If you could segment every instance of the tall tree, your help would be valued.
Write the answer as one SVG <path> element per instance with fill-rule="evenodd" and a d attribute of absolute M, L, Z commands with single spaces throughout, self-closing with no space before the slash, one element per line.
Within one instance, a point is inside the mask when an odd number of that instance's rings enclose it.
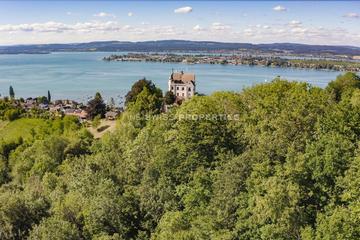
<path fill-rule="evenodd" d="M 92 119 L 96 116 L 99 115 L 102 117 L 104 117 L 106 110 L 106 106 L 100 93 L 98 91 L 95 95 L 94 99 L 93 99 L 88 102 L 87 109 L 89 117 Z"/>
<path fill-rule="evenodd" d="M 9 95 L 11 99 L 14 99 L 15 98 L 15 94 L 14 90 L 12 86 L 10 86 L 9 91 Z"/>
<path fill-rule="evenodd" d="M 50 104 L 51 102 L 51 95 L 49 89 L 48 91 L 48 95 L 47 99 Z"/>
<path fill-rule="evenodd" d="M 162 93 L 160 89 L 156 87 L 154 83 L 150 80 L 145 80 L 147 79 L 143 78 L 134 83 L 130 91 L 126 94 L 125 101 L 125 106 L 129 104 L 129 103 L 133 103 L 136 102 L 138 95 L 143 91 L 145 87 L 148 89 L 150 94 L 153 94 L 160 98 L 162 97 Z"/>

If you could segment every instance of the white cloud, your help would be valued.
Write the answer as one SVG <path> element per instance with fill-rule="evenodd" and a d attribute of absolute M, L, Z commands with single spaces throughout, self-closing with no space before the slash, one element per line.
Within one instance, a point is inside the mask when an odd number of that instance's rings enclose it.
<path fill-rule="evenodd" d="M 244 29 L 244 35 L 249 37 L 254 35 L 254 33 L 252 29 L 250 28 L 246 28 L 248 29 Z"/>
<path fill-rule="evenodd" d="M 5 32 L 61 32 L 66 31 L 71 29 L 71 27 L 67 25 L 62 23 L 55 22 L 49 21 L 51 22 L 41 23 L 26 24 L 10 25 L 11 24 L 5 25 L 0 25 L 0 31 Z"/>
<path fill-rule="evenodd" d="M 40 23 L 10 24 L 0 25 L 0 44 L 37 43 L 66 42 L 79 42 L 103 40 L 124 40 L 135 41 L 169 39 L 205 40 L 218 41 L 247 42 L 257 43 L 276 42 L 290 42 L 316 44 L 338 44 L 359 45 L 360 39 L 359 33 L 345 28 L 315 26 L 311 24 L 302 23 L 296 19 L 285 23 L 275 23 L 271 24 L 267 23 L 255 24 L 244 27 L 228 25 L 221 22 L 215 22 L 207 26 L 201 24 L 185 25 L 166 25 L 146 23 L 134 23 L 130 25 L 110 19 L 98 19 L 94 21 L 77 22 L 69 23 L 51 21 Z"/>
<path fill-rule="evenodd" d="M 108 21 L 106 22 L 99 22 L 95 21 L 91 22 L 87 22 L 72 24 L 64 24 L 64 23 L 49 21 L 51 22 L 39 23 L 26 24 L 10 25 L 11 24 L 5 25 L 0 25 L 0 32 L 54 32 L 58 33 L 67 32 L 82 32 L 103 31 L 117 31 L 121 29 L 121 25 L 117 22 Z"/>
<path fill-rule="evenodd" d="M 199 25 L 197 25 L 193 27 L 193 30 L 196 31 L 201 31 L 204 29 Z"/>
<path fill-rule="evenodd" d="M 65 13 L 68 15 L 72 15 L 73 13 L 69 11 Z"/>
<path fill-rule="evenodd" d="M 97 17 L 111 17 L 113 18 L 117 17 L 113 14 L 104 12 L 100 12 L 95 14 L 92 16 Z"/>
<path fill-rule="evenodd" d="M 299 27 L 295 27 L 297 28 L 294 28 L 290 31 L 293 33 L 303 34 L 303 33 L 307 32 L 307 29 L 305 28 Z"/>
<path fill-rule="evenodd" d="M 360 18 L 360 14 L 352 12 L 350 13 L 346 13 L 348 14 L 343 15 L 343 17 L 352 18 Z"/>
<path fill-rule="evenodd" d="M 275 6 L 273 9 L 274 11 L 278 11 L 282 12 L 283 11 L 287 11 L 287 10 L 284 6 L 278 5 L 279 6 Z"/>
<path fill-rule="evenodd" d="M 188 6 L 184 7 L 178 8 L 174 10 L 174 13 L 181 14 L 186 14 L 192 12 L 193 9 L 191 8 L 193 7 Z"/>
<path fill-rule="evenodd" d="M 133 12 L 129 12 L 128 15 L 130 17 L 132 17 L 134 15 Z"/>
<path fill-rule="evenodd" d="M 215 30 L 223 30 L 230 29 L 230 26 L 226 25 L 222 23 L 216 22 L 215 21 L 212 25 L 212 29 Z"/>
<path fill-rule="evenodd" d="M 292 20 L 289 24 L 289 26 L 294 27 L 298 27 L 302 25 L 302 22 L 297 20 Z"/>

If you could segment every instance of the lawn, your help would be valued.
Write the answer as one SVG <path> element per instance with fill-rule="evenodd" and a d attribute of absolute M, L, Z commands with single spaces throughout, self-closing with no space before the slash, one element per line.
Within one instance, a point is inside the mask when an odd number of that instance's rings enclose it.
<path fill-rule="evenodd" d="M 16 140 L 17 138 L 22 137 L 25 139 L 31 137 L 31 129 L 35 129 L 44 126 L 46 126 L 46 120 L 40 119 L 34 119 L 23 118 L 10 122 L 8 122 L 0 121 L 0 140 L 3 140 L 2 139 L 6 141 Z"/>

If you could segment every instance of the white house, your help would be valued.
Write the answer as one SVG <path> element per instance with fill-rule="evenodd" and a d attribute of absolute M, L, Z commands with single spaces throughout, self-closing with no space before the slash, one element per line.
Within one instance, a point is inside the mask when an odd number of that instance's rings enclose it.
<path fill-rule="evenodd" d="M 191 73 L 185 73 L 183 71 L 179 72 L 173 72 L 170 77 L 168 83 L 168 90 L 172 92 L 176 97 L 178 99 L 187 99 L 192 97 L 195 93 L 196 89 L 195 78 L 195 74 Z"/>

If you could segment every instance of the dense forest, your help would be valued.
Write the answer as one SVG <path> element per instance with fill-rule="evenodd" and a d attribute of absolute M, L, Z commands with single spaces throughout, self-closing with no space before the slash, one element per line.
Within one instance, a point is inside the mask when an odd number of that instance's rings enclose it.
<path fill-rule="evenodd" d="M 333 239 L 360 239 L 360 77 L 352 73 L 346 73 L 333 81 L 324 89 L 300 82 L 291 82 L 281 79 L 247 88 L 240 92 L 217 92 L 209 96 L 196 96 L 165 113 L 161 111 L 163 99 L 161 92 L 152 83 L 135 86 L 127 96 L 126 111 L 120 115 L 116 131 L 96 140 L 73 116 L 54 119 L 35 119 L 39 122 L 30 126 L 23 125 L 19 133 L 0 135 L 0 239 L 38 239 L 159 240 L 173 240 L 300 239 L 308 240 Z M 0 114 L 10 105 L 0 101 Z M 8 125 L 4 121 L 0 121 L 0 130 Z"/>

